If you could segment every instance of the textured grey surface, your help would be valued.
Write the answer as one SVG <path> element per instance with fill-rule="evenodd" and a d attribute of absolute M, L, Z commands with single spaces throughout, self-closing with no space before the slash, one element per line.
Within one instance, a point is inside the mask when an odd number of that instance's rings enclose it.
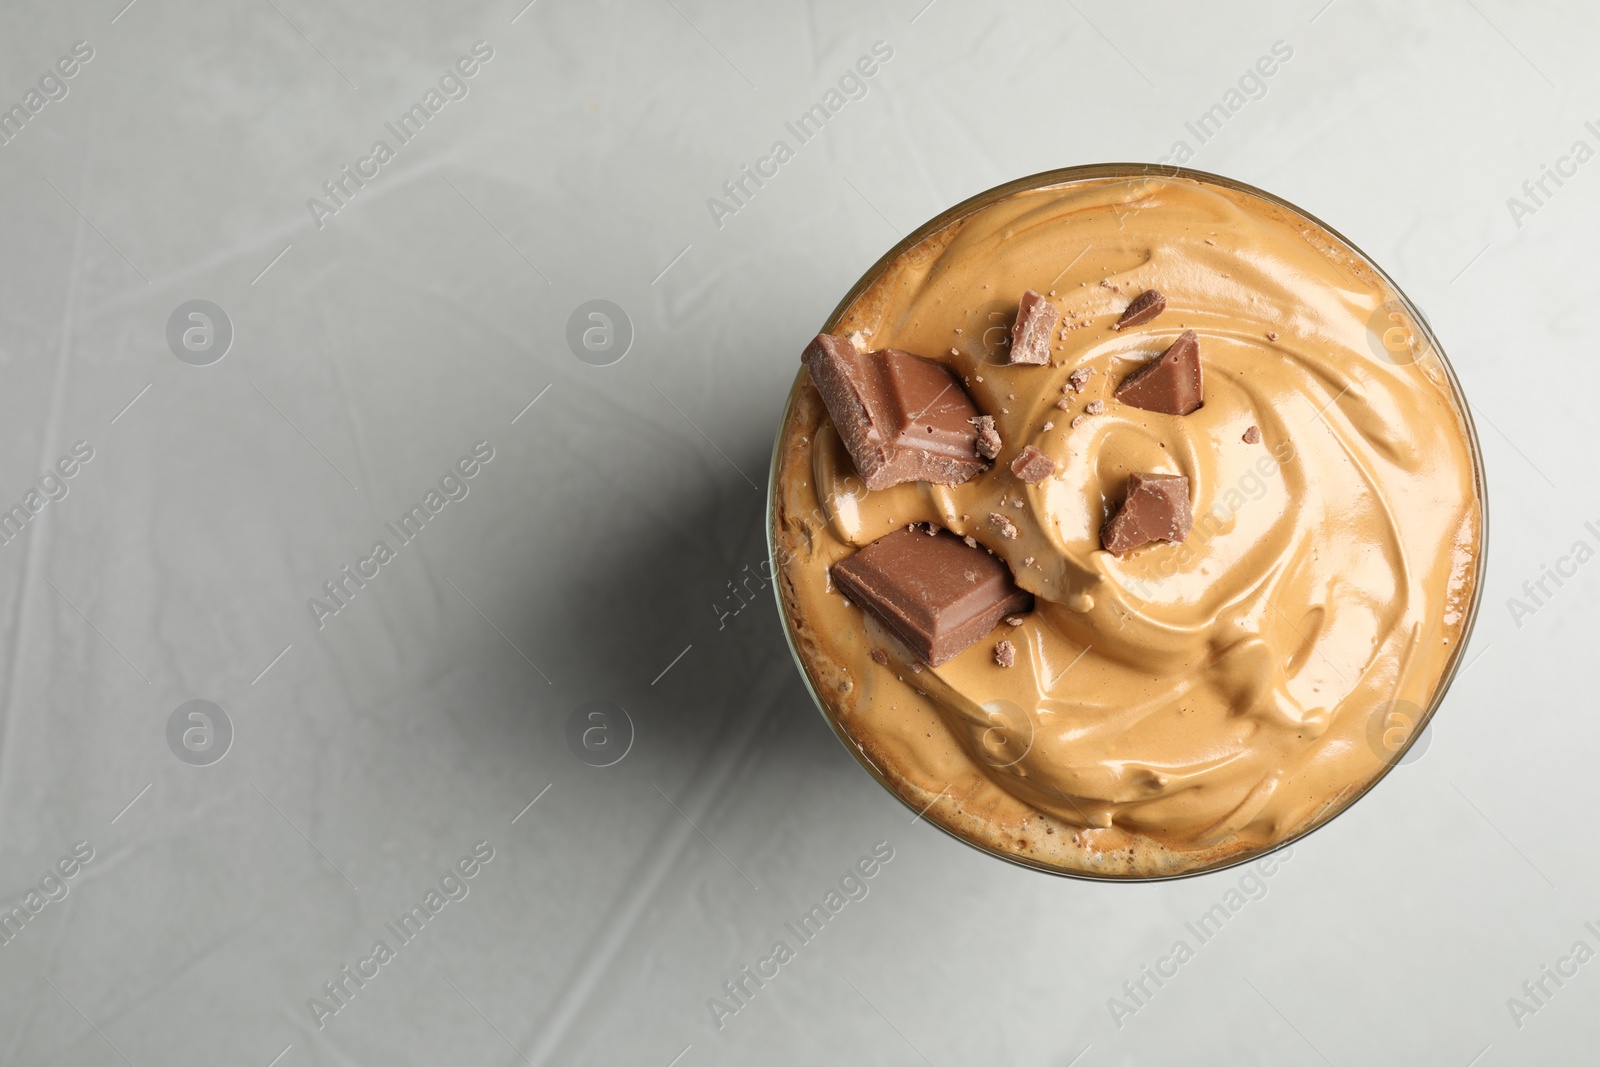
<path fill-rule="evenodd" d="M 1600 149 L 1591 9 L 1569 1 L 1535 15 L 1506 1 L 1181 4 L 779 3 L 358 3 L 74 0 L 10 4 L 0 39 L 0 101 L 10 108 L 82 40 L 94 53 L 0 150 L 0 506 L 12 507 L 80 440 L 94 453 L 0 552 L 0 896 L 18 903 L 81 841 L 94 855 L 0 949 L 0 1064 L 1054 1064 L 1572 1063 L 1593 1046 L 1600 963 L 1525 994 L 1578 940 L 1600 949 L 1600 866 L 1591 850 L 1596 742 L 1592 670 L 1600 506 L 1592 481 L 1598 164 L 1586 164 L 1517 220 L 1506 202 L 1580 141 Z M 1222 931 L 1202 944 L 1185 925 L 1241 887 L 1241 871 L 1164 885 L 1096 886 L 1014 870 L 913 822 L 842 750 L 806 700 L 760 578 L 763 472 L 800 347 L 856 276 L 904 232 L 961 198 L 1013 177 L 1070 163 L 1163 157 L 1182 138 L 1199 166 L 1259 184 L 1317 213 L 1374 255 L 1427 311 L 1477 406 L 1494 499 L 1490 582 L 1468 669 L 1441 713 L 1428 751 L 1239 895 Z M 716 220 L 706 201 L 758 159 L 879 40 L 894 56 L 735 214 Z M 635 336 L 623 360 L 595 367 L 568 349 L 568 316 L 594 298 L 624 308 Z M 620 762 L 594 768 L 568 746 L 569 719 L 593 699 L 625 707 L 635 736 Z M 221 361 L 195 367 L 168 350 L 168 317 L 201 298 L 223 308 L 235 336 Z M 189 700 L 219 704 L 234 729 L 225 759 L 175 758 L 167 722 Z M 1204 146 L 1186 128 L 1279 40 L 1294 56 Z M 785 931 L 881 841 L 894 856 L 810 944 Z M 385 532 L 481 440 L 494 454 L 409 545 Z M 409 144 L 385 130 L 481 40 L 494 50 Z M 387 930 L 480 841 L 494 851 L 413 941 Z M 706 1004 L 783 937 L 796 954 L 719 1030 Z M 396 155 L 319 227 L 306 201 L 383 137 Z M 396 554 L 320 629 L 306 602 L 384 538 Z M 331 1018 L 307 1003 L 383 938 L 395 953 Z M 1182 938 L 1195 953 L 1128 1018 L 1107 1005 Z M 1585 561 L 1525 615 L 1506 602 L 1582 540 Z"/>

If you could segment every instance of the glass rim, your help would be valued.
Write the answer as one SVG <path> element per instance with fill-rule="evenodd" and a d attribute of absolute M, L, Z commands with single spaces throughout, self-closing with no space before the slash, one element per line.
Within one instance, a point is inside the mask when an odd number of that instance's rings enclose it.
<path fill-rule="evenodd" d="M 1089 164 L 1053 169 L 1014 179 L 978 193 L 937 214 L 902 238 L 864 272 L 826 319 L 819 332 L 832 332 L 857 300 L 900 256 L 942 229 L 1016 193 L 1106 178 L 1157 178 L 1189 180 L 1255 196 L 1312 223 L 1344 246 L 1381 279 L 1415 324 L 1443 370 L 1465 432 L 1478 506 L 1478 548 L 1473 568 L 1473 586 L 1458 639 L 1437 682 L 1426 709 L 1405 743 L 1372 778 L 1323 816 L 1286 838 L 1258 851 L 1233 856 L 1190 870 L 1150 875 L 1124 875 L 1067 869 L 1007 852 L 968 837 L 935 818 L 925 819 L 943 833 L 982 853 L 1030 870 L 1072 879 L 1100 883 L 1166 882 L 1218 873 L 1264 859 L 1293 846 L 1348 811 L 1396 769 L 1429 728 L 1458 675 L 1475 628 L 1483 595 L 1489 536 L 1489 499 L 1481 447 L 1470 405 L 1457 374 L 1424 313 L 1372 257 L 1336 229 L 1291 202 L 1242 181 L 1209 172 L 1163 164 L 1121 162 Z M 785 435 L 804 377 L 802 370 L 791 384 L 777 429 L 768 474 L 764 525 L 769 566 L 774 576 L 772 586 L 786 644 L 812 702 L 846 750 L 897 801 L 920 817 L 921 813 L 865 755 L 830 712 L 795 642 L 792 619 L 784 601 L 778 573 L 776 534 L 777 483 Z"/>

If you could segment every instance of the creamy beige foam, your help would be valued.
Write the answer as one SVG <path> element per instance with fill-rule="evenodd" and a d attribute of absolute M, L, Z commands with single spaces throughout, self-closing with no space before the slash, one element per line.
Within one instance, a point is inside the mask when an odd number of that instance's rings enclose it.
<path fill-rule="evenodd" d="M 1012 194 L 941 230 L 892 263 L 844 314 L 834 333 L 864 332 L 872 348 L 901 347 L 956 369 L 982 411 L 996 416 L 1005 447 L 993 469 L 958 487 L 909 484 L 866 492 L 808 380 L 799 382 L 780 444 L 774 524 L 782 601 L 802 663 L 834 722 L 893 789 L 957 835 L 1040 866 L 1112 876 L 1160 876 L 1204 868 L 1267 848 L 1329 817 L 1392 761 L 1393 728 L 1431 705 L 1474 601 L 1482 516 L 1469 434 L 1438 356 L 1385 313 L 1395 294 L 1355 253 L 1311 222 L 1250 194 L 1185 179 L 1101 179 Z M 827 567 L 897 526 L 930 521 L 978 540 L 1006 561 L 1038 606 L 1019 629 L 1004 626 L 942 667 L 914 669 L 911 654 L 830 586 Z M 1118 559 L 1099 549 L 1098 528 L 1133 470 L 1188 476 L 1196 525 L 1185 544 L 1153 544 Z M 1184 418 L 1141 411 L 1112 400 L 1115 384 L 1189 327 L 1200 335 L 1206 404 Z M 1064 315 L 1050 367 L 996 366 L 1009 315 L 1025 287 L 1047 294 Z M 1109 325 L 1144 288 L 1163 291 L 1169 308 L 1153 322 L 1118 334 Z M 1057 474 L 1032 487 L 1013 477 L 1008 462 L 1030 442 L 1056 461 Z M 1095 372 L 1065 412 L 1055 407 L 1070 372 L 1084 366 Z M 1000 638 L 1016 644 L 1016 666 L 998 668 L 992 650 Z M 1004 539 L 987 519 L 992 511 L 1009 516 L 1020 536 Z M 1098 398 L 1107 408 L 1072 428 L 1072 419 Z M 1255 424 L 1260 444 L 1240 439 Z"/>

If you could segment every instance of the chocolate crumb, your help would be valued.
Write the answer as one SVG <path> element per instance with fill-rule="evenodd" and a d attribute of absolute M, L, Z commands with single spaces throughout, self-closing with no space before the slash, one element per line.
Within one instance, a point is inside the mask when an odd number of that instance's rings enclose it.
<path fill-rule="evenodd" d="M 1042 427 L 1042 432 L 1048 432 L 1053 429 L 1055 425 L 1053 421 L 1046 421 Z"/>
<path fill-rule="evenodd" d="M 874 648 L 871 653 L 871 658 L 877 663 L 881 665 L 887 665 L 888 661 L 887 653 L 881 648 Z"/>
<path fill-rule="evenodd" d="M 963 575 L 966 581 L 975 583 L 977 579 L 976 573 L 969 569 L 963 571 Z"/>
<path fill-rule="evenodd" d="M 978 548 L 978 543 L 974 537 L 968 535 L 963 538 L 963 540 L 970 548 Z"/>
<path fill-rule="evenodd" d="M 1064 398 L 1056 402 L 1056 408 L 1065 411 L 1070 409 L 1071 405 L 1070 401 Z"/>
<path fill-rule="evenodd" d="M 999 512 L 990 512 L 989 521 L 1005 539 L 1015 539 L 1018 535 L 1018 529 L 1010 518 Z"/>
<path fill-rule="evenodd" d="M 1032 566 L 1036 557 L 1030 556 L 1024 558 L 1023 562 L 1024 566 Z"/>
<path fill-rule="evenodd" d="M 1068 379 L 1068 387 L 1074 392 L 1081 392 L 1093 372 L 1091 368 L 1081 367 L 1073 371 Z M 1066 392 L 1066 387 L 1062 390 Z"/>
<path fill-rule="evenodd" d="M 1267 339 L 1270 341 L 1278 341 L 1278 334 L 1274 331 L 1268 331 L 1266 334 Z"/>
<path fill-rule="evenodd" d="M 1102 414 L 1105 410 L 1105 405 L 1103 401 L 1098 399 L 1090 402 L 1085 409 L 1086 413 L 1090 415 L 1097 415 Z"/>
<path fill-rule="evenodd" d="M 1261 434 L 1258 426 L 1252 425 L 1244 432 L 1242 439 L 1246 444 L 1256 444 L 1260 442 L 1261 438 Z"/>
<path fill-rule="evenodd" d="M 1011 641 L 1002 640 L 995 645 L 994 656 L 995 663 L 1002 668 L 1009 668 L 1014 666 L 1016 657 L 1015 648 Z"/>
<path fill-rule="evenodd" d="M 1085 420 L 1085 416 L 1080 414 L 1071 419 L 1070 428 L 1075 429 L 1079 427 Z"/>
<path fill-rule="evenodd" d="M 1011 615 L 1005 617 L 1004 622 L 1011 627 L 1018 627 L 1022 625 L 1025 620 L 1023 616 L 1019 615 Z"/>
<path fill-rule="evenodd" d="M 926 525 L 925 533 L 929 536 L 935 536 L 939 529 L 931 522 Z"/>
<path fill-rule="evenodd" d="M 913 659 L 909 664 L 910 670 L 914 673 L 920 673 L 924 671 L 924 666 L 919 662 Z"/>

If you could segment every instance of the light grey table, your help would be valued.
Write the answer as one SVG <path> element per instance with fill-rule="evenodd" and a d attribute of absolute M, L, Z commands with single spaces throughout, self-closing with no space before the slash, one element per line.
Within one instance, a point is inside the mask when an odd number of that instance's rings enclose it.
<path fill-rule="evenodd" d="M 905 2 L 790 5 L 678 0 L 316 4 L 303 0 L 14 2 L 0 44 L 0 131 L 0 508 L 16 508 L 0 552 L 0 897 L 12 914 L 0 947 L 0 1063 L 25 1065 L 582 1064 L 1532 1064 L 1592 1059 L 1600 968 L 1572 946 L 1600 949 L 1593 672 L 1600 513 L 1593 473 L 1600 120 L 1591 7 L 1486 1 L 1179 4 Z M 1191 164 L 1271 188 L 1339 227 L 1392 271 L 1430 316 L 1475 402 L 1494 496 L 1490 581 L 1470 660 L 1419 758 L 1273 868 L 1159 885 L 1097 886 L 1014 870 L 913 821 L 843 751 L 812 708 L 791 665 L 759 566 L 769 442 L 801 347 L 845 289 L 896 238 L 955 201 L 1012 177 L 1071 163 L 1173 156 L 1180 141 Z M 812 941 L 785 932 L 875 848 L 892 856 Z M 746 977 L 782 937 L 795 951 L 762 985 Z M 1278 44 L 1293 53 L 1266 79 L 1245 77 Z M 1189 926 L 1220 902 L 1228 917 L 1202 941 Z M 1216 103 L 1235 104 L 1200 137 L 1194 123 Z M 1160 962 L 1181 938 L 1194 952 L 1179 968 Z"/>

